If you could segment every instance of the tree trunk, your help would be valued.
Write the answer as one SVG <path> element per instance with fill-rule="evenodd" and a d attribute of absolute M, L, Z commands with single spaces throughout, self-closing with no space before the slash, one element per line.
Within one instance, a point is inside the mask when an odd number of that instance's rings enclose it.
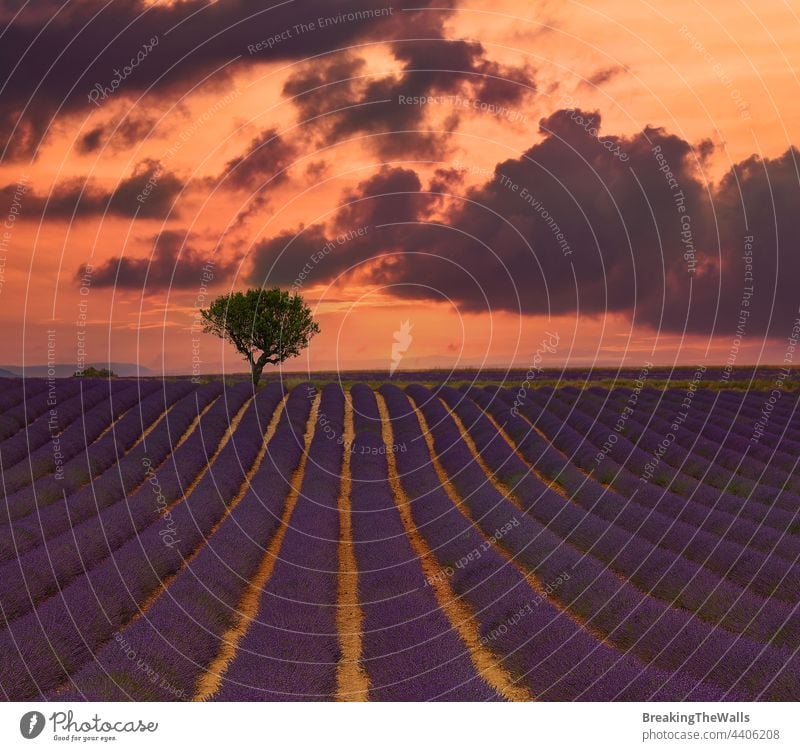
<path fill-rule="evenodd" d="M 258 386 L 259 382 L 262 372 L 264 366 L 256 362 L 251 364 L 252 372 L 252 380 L 254 386 Z"/>

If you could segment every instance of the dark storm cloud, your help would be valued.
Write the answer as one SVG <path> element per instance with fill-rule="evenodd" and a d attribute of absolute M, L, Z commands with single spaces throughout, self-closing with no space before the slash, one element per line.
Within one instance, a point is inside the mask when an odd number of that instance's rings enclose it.
<path fill-rule="evenodd" d="M 712 148 L 709 142 L 691 144 L 656 127 L 626 138 L 603 133 L 600 113 L 562 110 L 541 121 L 542 141 L 517 158 L 500 163 L 483 184 L 450 201 L 444 217 L 438 216 L 442 204 L 427 191 L 458 191 L 459 179 L 451 170 L 439 170 L 426 190 L 412 170 L 388 169 L 343 195 L 343 205 L 327 225 L 305 228 L 299 235 L 311 241 L 306 245 L 283 236 L 265 241 L 256 249 L 251 280 L 263 282 L 273 261 L 283 252 L 273 282 L 290 284 L 307 262 L 312 248 L 319 250 L 340 232 L 363 224 L 371 228 L 367 236 L 348 241 L 313 264 L 313 282 L 326 282 L 357 264 L 367 262 L 372 283 L 391 284 L 395 295 L 423 299 L 451 298 L 463 310 L 499 309 L 530 314 L 627 314 L 642 324 L 673 331 L 734 334 L 745 317 L 747 335 L 781 337 L 789 334 L 798 314 L 800 261 L 795 242 L 800 233 L 798 152 L 793 149 L 777 159 L 751 158 L 735 166 L 716 187 L 707 182 L 702 171 Z"/>
<path fill-rule="evenodd" d="M 262 186 L 268 181 L 271 188 L 287 180 L 287 170 L 299 153 L 298 145 L 284 138 L 273 128 L 268 128 L 251 141 L 243 153 L 231 160 L 226 164 L 219 179 L 231 187 L 252 190 Z"/>
<path fill-rule="evenodd" d="M 150 294 L 169 289 L 196 289 L 202 284 L 212 285 L 214 279 L 220 280 L 235 272 L 238 267 L 238 259 L 221 260 L 218 256 L 203 253 L 192 247 L 193 238 L 183 231 L 169 230 L 152 237 L 152 252 L 148 257 L 138 258 L 116 257 L 93 269 L 91 273 L 92 286 L 135 290 Z M 86 270 L 85 264 L 79 268 L 75 276 L 77 283 L 84 277 Z"/>
<path fill-rule="evenodd" d="M 397 224 L 407 222 L 408 218 L 427 215 L 436 197 L 423 191 L 419 178 L 413 170 L 386 167 L 343 194 L 342 206 L 328 226 L 314 225 L 284 232 L 257 244 L 253 250 L 248 281 L 258 284 L 287 286 L 316 283 L 332 279 L 377 255 L 399 249 L 408 235 L 419 236 L 422 230 L 416 225 Z"/>
<path fill-rule="evenodd" d="M 422 8 L 426 1 L 378 6 L 374 0 L 303 0 L 266 8 L 245 0 L 209 3 L 204 0 L 187 0 L 169 5 L 145 3 L 141 0 L 110 2 L 103 0 L 77 0 L 64 4 L 48 4 L 44 13 L 41 4 L 29 3 L 21 8 L 8 6 L 1 12 L 6 25 L 0 50 L 0 69 L 7 72 L 2 82 L 4 115 L 0 129 L 6 159 L 31 157 L 54 117 L 105 104 L 111 97 L 137 96 L 149 89 L 160 96 L 179 97 L 214 72 L 213 85 L 222 86 L 231 70 L 266 60 L 297 60 L 367 39 L 406 38 L 420 16 L 434 16 L 440 24 L 445 13 L 403 12 L 404 6 Z M 448 5 L 437 0 L 436 7 Z"/>
<path fill-rule="evenodd" d="M 158 162 L 148 159 L 141 162 L 135 167 L 130 177 L 123 179 L 113 190 L 100 187 L 95 180 L 82 177 L 71 178 L 58 183 L 48 195 L 31 192 L 25 198 L 21 218 L 32 221 L 53 220 L 68 220 L 88 216 L 117 216 L 162 219 L 174 212 L 173 202 L 184 187 L 183 181 L 173 174 L 164 170 Z M 17 186 L 9 185 L 0 190 L 0 196 L 12 196 Z"/>
<path fill-rule="evenodd" d="M 627 66 L 616 65 L 601 69 L 590 75 L 582 84 L 588 88 L 592 88 L 599 87 L 613 79 L 627 72 Z"/>
<path fill-rule="evenodd" d="M 425 132 L 424 123 L 429 113 L 429 106 L 439 106 L 445 115 L 445 131 L 453 131 L 465 112 L 481 111 L 481 106 L 499 109 L 520 105 L 535 89 L 532 71 L 526 67 L 501 65 L 489 59 L 482 45 L 474 41 L 444 39 L 437 28 L 426 33 L 416 32 L 418 39 L 395 43 L 392 47 L 393 56 L 403 64 L 400 73 L 376 78 L 368 76 L 365 61 L 355 54 L 341 55 L 321 65 L 316 61 L 300 69 L 285 83 L 284 94 L 295 98 L 301 121 L 311 121 L 319 131 L 321 143 L 340 141 L 357 135 L 385 134 L 367 141 L 384 159 L 413 153 L 416 157 L 440 156 L 448 140 L 447 133 Z"/>
<path fill-rule="evenodd" d="M 113 152 L 124 150 L 136 145 L 147 137 L 151 133 L 157 122 L 156 117 L 133 113 L 130 113 L 120 121 L 111 121 L 92 128 L 78 138 L 76 142 L 76 150 L 82 154 L 92 153 L 99 150 L 109 150 Z"/>
<path fill-rule="evenodd" d="M 694 288 L 693 315 L 689 322 L 693 330 L 708 330 L 713 323 L 716 331 L 748 337 L 765 335 L 780 339 L 789 337 L 800 314 L 800 254 L 798 247 L 800 228 L 800 152 L 794 146 L 778 157 L 773 159 L 753 156 L 735 165 L 725 176 L 712 196 L 720 234 L 709 242 L 708 260 L 717 261 L 717 268 L 699 277 L 699 285 Z M 671 307 L 668 324 L 675 329 L 682 324 Z"/>
<path fill-rule="evenodd" d="M 699 169 L 706 146 L 699 149 L 658 129 L 649 128 L 630 139 L 603 134 L 600 113 L 574 110 L 556 112 L 539 124 L 545 138 L 519 157 L 497 164 L 491 179 L 455 203 L 442 226 L 406 240 L 405 249 L 411 252 L 390 269 L 400 295 L 427 295 L 427 288 L 455 300 L 466 310 L 502 309 L 530 313 L 562 314 L 577 311 L 590 315 L 608 312 L 631 313 L 657 324 L 663 299 L 676 304 L 664 291 L 687 283 L 697 259 L 685 257 L 682 216 L 689 215 L 695 244 L 703 240 L 712 226 Z M 655 154 L 661 154 L 673 177 L 667 179 Z"/>

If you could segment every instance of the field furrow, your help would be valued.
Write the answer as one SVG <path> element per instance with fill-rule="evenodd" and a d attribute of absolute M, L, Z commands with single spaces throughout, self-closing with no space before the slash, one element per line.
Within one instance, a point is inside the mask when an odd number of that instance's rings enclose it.
<path fill-rule="evenodd" d="M 749 440 L 766 394 L 692 388 L 554 387 L 509 388 L 507 384 L 353 384 L 297 382 L 290 390 L 276 381 L 256 390 L 247 382 L 175 380 L 13 381 L 0 397 L 0 462 L 5 493 L 0 530 L 0 691 L 5 699 L 160 701 L 642 701 L 799 700 L 800 630 L 800 485 L 795 472 L 800 435 L 796 395 L 789 391 L 776 403 L 758 441 Z M 51 422 L 48 400 L 58 402 L 58 424 Z"/>

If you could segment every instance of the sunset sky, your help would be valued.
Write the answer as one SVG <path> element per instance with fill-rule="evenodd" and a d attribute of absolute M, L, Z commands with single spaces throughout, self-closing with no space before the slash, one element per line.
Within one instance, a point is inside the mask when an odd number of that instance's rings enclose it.
<path fill-rule="evenodd" d="M 296 287 L 312 307 L 322 330 L 306 353 L 286 367 L 301 369 L 389 369 L 393 334 L 408 320 L 412 338 L 400 368 L 529 364 L 546 332 L 559 336 L 556 351 L 546 354 L 543 366 L 661 363 L 783 363 L 800 304 L 800 79 L 800 2 L 519 2 L 488 0 L 378 4 L 375 0 L 298 0 L 270 5 L 242 0 L 23 2 L 0 0 L 3 156 L 0 165 L 0 302 L 3 312 L 0 364 L 44 364 L 54 341 L 57 362 L 75 363 L 80 334 L 88 362 L 124 361 L 169 373 L 203 372 L 244 368 L 231 346 L 191 330 L 196 308 L 216 295 L 253 286 Z"/>

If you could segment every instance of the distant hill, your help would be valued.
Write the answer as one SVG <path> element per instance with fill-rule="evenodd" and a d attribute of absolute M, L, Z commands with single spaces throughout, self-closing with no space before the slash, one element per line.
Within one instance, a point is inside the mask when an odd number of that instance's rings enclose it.
<path fill-rule="evenodd" d="M 85 367 L 93 366 L 97 368 L 107 368 L 111 370 L 117 375 L 123 377 L 140 376 L 145 377 L 154 375 L 153 371 L 149 368 L 132 363 L 118 362 L 98 362 L 94 363 L 86 363 Z M 13 365 L 0 365 L 0 377 L 19 377 L 23 375 L 35 378 L 48 377 L 48 365 L 26 365 L 25 367 Z M 57 363 L 53 367 L 56 378 L 71 377 L 78 368 L 77 364 Z"/>

